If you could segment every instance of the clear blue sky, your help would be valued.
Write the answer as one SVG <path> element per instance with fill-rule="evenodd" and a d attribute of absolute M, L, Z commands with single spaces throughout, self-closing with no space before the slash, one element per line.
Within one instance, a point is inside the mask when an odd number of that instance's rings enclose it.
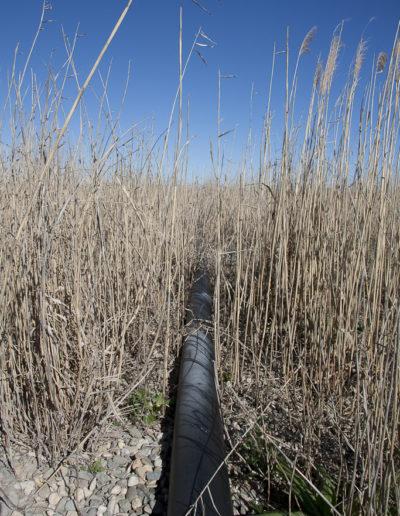
<path fill-rule="evenodd" d="M 200 28 L 217 43 L 214 48 L 198 47 L 207 62 L 207 67 L 196 54 L 192 57 L 184 82 L 184 99 L 190 98 L 191 165 L 195 173 L 211 169 L 209 154 L 209 138 L 215 143 L 217 131 L 218 69 L 223 74 L 235 74 L 237 78 L 222 81 L 222 117 L 221 132 L 236 128 L 236 133 L 222 139 L 228 155 L 233 144 L 233 160 L 237 162 L 245 145 L 249 128 L 251 85 L 254 89 L 252 124 L 254 143 L 258 143 L 264 115 L 271 67 L 273 44 L 279 51 L 285 48 L 287 26 L 290 31 L 290 55 L 292 72 L 302 39 L 313 26 L 317 26 L 317 33 L 311 44 L 311 53 L 302 57 L 300 66 L 296 117 L 305 117 L 315 68 L 319 56 L 325 62 L 334 29 L 345 18 L 343 44 L 335 83 L 338 91 L 344 84 L 361 35 L 367 40 L 367 53 L 361 77 L 361 88 L 368 79 L 373 55 L 384 50 L 389 56 L 400 15 L 400 0 L 345 0 L 300 2 L 296 0 L 198 0 L 210 13 L 204 12 L 190 0 L 135 0 L 129 12 L 103 60 L 100 70 L 105 76 L 109 62 L 113 61 L 108 90 L 111 108 L 117 112 L 123 92 L 129 60 L 131 64 L 131 76 L 121 123 L 122 131 L 132 124 L 146 120 L 148 128 L 154 121 L 155 137 L 167 128 L 170 111 L 178 82 L 178 49 L 179 5 L 183 6 L 183 55 L 187 55 L 196 32 Z M 62 27 L 71 40 L 79 23 L 79 33 L 87 35 L 78 39 L 75 54 L 75 62 L 82 83 L 128 0 L 50 0 L 53 9 L 47 12 L 47 18 L 53 19 L 40 34 L 30 65 L 37 75 L 39 82 L 45 80 L 51 52 L 55 71 L 67 60 L 62 35 Z M 7 77 L 11 70 L 15 45 L 20 43 L 17 69 L 21 70 L 31 44 L 41 13 L 42 0 L 20 0 L 16 2 L 2 2 L 0 25 L 0 107 L 6 97 Z M 284 82 L 285 56 L 281 54 L 277 56 L 273 93 L 274 131 L 273 141 L 279 149 L 284 101 Z M 97 101 L 89 90 L 85 97 L 94 120 Z M 77 92 L 73 79 L 68 80 L 71 97 Z M 101 93 L 97 78 L 93 84 L 96 92 Z M 29 73 L 24 84 L 29 87 Z"/>

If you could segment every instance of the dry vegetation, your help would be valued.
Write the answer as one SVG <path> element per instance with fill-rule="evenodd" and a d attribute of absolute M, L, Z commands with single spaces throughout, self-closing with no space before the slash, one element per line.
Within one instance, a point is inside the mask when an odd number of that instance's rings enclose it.
<path fill-rule="evenodd" d="M 71 145 L 67 132 L 46 173 L 42 173 L 64 116 L 61 103 L 63 77 L 50 74 L 46 89 L 40 91 L 33 80 L 32 107 L 22 100 L 21 83 L 13 73 L 5 107 L 11 114 L 12 146 L 2 144 L 0 168 L 1 371 L 0 422 L 4 449 L 24 441 L 53 463 L 89 439 L 94 426 L 118 413 L 118 406 L 137 383 L 150 379 L 165 391 L 169 373 L 181 345 L 185 296 L 191 271 L 201 257 L 207 260 L 215 287 L 215 332 L 224 409 L 233 430 L 231 443 L 253 441 L 255 462 L 249 465 L 265 489 L 265 500 L 274 506 L 281 485 L 274 468 L 285 453 L 289 466 L 314 481 L 316 468 L 323 466 L 337 487 L 339 513 L 383 514 L 400 512 L 399 454 L 400 278 L 399 172 L 400 42 L 396 35 L 392 56 L 372 64 L 371 81 L 365 93 L 361 115 L 353 116 L 353 103 L 364 50 L 361 43 L 331 125 L 329 96 L 341 39 L 340 29 L 333 40 L 326 65 L 317 67 L 303 142 L 295 142 L 291 120 L 296 87 L 287 88 L 286 126 L 280 159 L 272 161 L 270 149 L 271 114 L 268 110 L 258 172 L 242 168 L 236 181 L 220 181 L 219 151 L 215 149 L 215 180 L 200 184 L 185 180 L 185 162 L 179 135 L 170 175 L 161 170 L 163 148 L 159 151 L 133 129 L 121 140 L 115 134 L 116 123 L 108 112 L 106 129 L 110 144 L 99 154 L 98 140 L 91 142 L 97 158 L 88 164 L 82 141 Z M 351 139 L 351 124 L 359 123 L 358 143 Z M 63 76 L 74 72 L 72 54 Z"/>

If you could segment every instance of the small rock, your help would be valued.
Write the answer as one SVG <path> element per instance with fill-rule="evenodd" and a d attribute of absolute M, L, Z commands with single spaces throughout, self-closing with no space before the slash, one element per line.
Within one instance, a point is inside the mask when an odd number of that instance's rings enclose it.
<path fill-rule="evenodd" d="M 100 505 L 97 510 L 97 516 L 101 516 L 102 515 L 107 511 L 107 507 L 104 505 Z"/>
<path fill-rule="evenodd" d="M 89 501 L 89 507 L 97 509 L 101 504 L 103 499 L 97 496 L 92 496 Z"/>
<path fill-rule="evenodd" d="M 117 455 L 115 455 L 112 459 L 107 462 L 109 469 L 114 469 L 123 466 L 125 466 L 129 460 L 129 458 L 125 456 Z"/>
<path fill-rule="evenodd" d="M 58 504 L 57 504 L 56 508 L 56 512 L 62 514 L 64 514 L 65 510 L 65 506 L 68 499 L 67 497 L 62 497 Z"/>
<path fill-rule="evenodd" d="M 11 472 L 5 467 L 1 467 L 0 470 L 0 483 L 3 485 L 7 483 L 11 480 L 13 476 Z"/>
<path fill-rule="evenodd" d="M 130 487 L 135 486 L 139 484 L 139 479 L 137 475 L 131 475 L 128 480 L 128 487 Z"/>
<path fill-rule="evenodd" d="M 65 485 L 61 485 L 58 489 L 58 494 L 62 497 L 68 497 L 68 493 L 66 489 Z"/>
<path fill-rule="evenodd" d="M 54 492 L 50 494 L 49 499 L 49 505 L 51 508 L 55 508 L 60 500 L 61 500 L 61 496 L 56 492 Z"/>
<path fill-rule="evenodd" d="M 96 476 L 97 481 L 99 485 L 103 485 L 107 483 L 111 480 L 110 476 L 108 475 L 104 472 L 99 472 Z"/>
<path fill-rule="evenodd" d="M 39 496 L 43 499 L 48 499 L 51 493 L 50 489 L 48 485 L 44 485 L 40 490 L 39 492 Z"/>
<path fill-rule="evenodd" d="M 108 512 L 113 515 L 113 514 L 117 514 L 119 512 L 119 508 L 116 497 L 112 496 L 108 504 L 107 509 Z"/>
<path fill-rule="evenodd" d="M 85 497 L 84 489 L 80 488 L 79 487 L 76 491 L 76 498 L 79 504 Z"/>
<path fill-rule="evenodd" d="M 144 479 L 145 479 L 145 477 L 146 473 L 152 471 L 152 467 L 149 465 L 144 465 L 136 469 L 136 472 L 138 476 Z"/>
<path fill-rule="evenodd" d="M 121 451 L 121 456 L 131 456 L 135 455 L 138 449 L 137 447 L 127 446 L 125 446 Z"/>
<path fill-rule="evenodd" d="M 147 457 L 149 456 L 151 452 L 150 448 L 146 447 L 144 447 L 136 453 L 136 457 L 140 458 Z"/>
<path fill-rule="evenodd" d="M 49 468 L 45 470 L 43 474 L 45 479 L 49 479 L 53 474 L 54 473 L 54 469 L 53 468 Z"/>
<path fill-rule="evenodd" d="M 126 477 L 126 473 L 125 468 L 117 468 L 113 470 L 113 473 L 112 473 L 115 478 L 122 479 Z"/>
<path fill-rule="evenodd" d="M 142 466 L 142 461 L 138 458 L 134 460 L 131 465 L 132 470 L 136 470 L 138 468 Z"/>
<path fill-rule="evenodd" d="M 150 471 L 146 473 L 146 479 L 149 481 L 157 481 L 159 480 L 161 476 L 161 472 L 159 471 Z"/>
<path fill-rule="evenodd" d="M 69 510 L 71 511 L 67 511 L 66 516 L 79 516 L 77 511 L 73 510 Z"/>
<path fill-rule="evenodd" d="M 133 486 L 130 487 L 129 486 L 126 494 L 126 499 L 130 502 L 132 502 L 136 495 L 137 495 L 137 491 L 135 487 Z"/>
<path fill-rule="evenodd" d="M 137 439 L 141 439 L 142 437 L 141 431 L 135 427 L 131 429 L 131 433 L 134 435 L 136 439 L 131 441 L 131 444 L 133 442 L 133 444 L 137 442 L 136 441 Z"/>
<path fill-rule="evenodd" d="M 137 496 L 133 498 L 131 504 L 133 510 L 135 510 L 139 509 L 142 505 L 142 501 L 140 497 Z"/>
<path fill-rule="evenodd" d="M 119 502 L 119 509 L 121 512 L 130 513 L 131 507 L 131 502 L 125 499 Z"/>
<path fill-rule="evenodd" d="M 89 471 L 81 470 L 78 475 L 79 479 L 86 480 L 89 482 L 91 482 L 93 478 L 93 475 Z"/>
<path fill-rule="evenodd" d="M 48 508 L 48 506 L 43 504 L 37 504 L 30 508 L 29 513 L 30 516 L 34 515 L 38 515 L 43 516 Z"/>
<path fill-rule="evenodd" d="M 34 490 L 35 488 L 35 482 L 31 480 L 29 480 L 20 483 L 20 486 L 26 496 L 30 495 Z"/>
<path fill-rule="evenodd" d="M 93 493 L 93 491 L 88 488 L 84 487 L 83 490 L 85 500 L 86 499 L 90 498 Z"/>
<path fill-rule="evenodd" d="M 51 493 L 52 491 L 52 493 L 57 491 L 58 487 L 57 483 L 54 481 L 49 484 L 48 483 Z"/>
<path fill-rule="evenodd" d="M 113 495 L 119 495 L 121 492 L 121 488 L 122 490 L 121 486 L 117 485 L 116 485 L 111 489 L 110 494 Z"/>
<path fill-rule="evenodd" d="M 97 509 L 93 508 L 91 508 L 86 511 L 86 516 L 97 516 Z"/>
<path fill-rule="evenodd" d="M 64 510 L 67 511 L 75 511 L 75 503 L 72 499 L 68 499 L 65 504 Z"/>
<path fill-rule="evenodd" d="M 60 471 L 63 476 L 66 477 L 69 475 L 69 469 L 65 466 L 61 466 Z"/>
<path fill-rule="evenodd" d="M 40 486 L 43 484 L 43 474 L 40 472 L 36 472 L 34 476 L 33 475 L 33 480 L 35 484 L 35 486 L 39 487 Z"/>
<path fill-rule="evenodd" d="M 147 504 L 144 508 L 144 512 L 147 514 L 151 514 L 152 512 L 152 510 L 149 504 Z"/>
<path fill-rule="evenodd" d="M 37 465 L 36 458 L 25 463 L 24 470 L 24 475 L 26 479 L 30 479 L 33 476 L 37 469 Z"/>

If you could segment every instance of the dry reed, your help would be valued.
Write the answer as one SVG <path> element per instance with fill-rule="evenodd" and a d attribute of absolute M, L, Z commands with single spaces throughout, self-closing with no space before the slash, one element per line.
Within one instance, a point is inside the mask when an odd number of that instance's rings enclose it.
<path fill-rule="evenodd" d="M 179 353 L 184 317 L 184 297 L 192 268 L 201 259 L 207 261 L 215 281 L 215 326 L 220 378 L 229 373 L 230 384 L 222 382 L 224 410 L 230 419 L 244 425 L 243 433 L 251 423 L 266 443 L 279 437 L 281 449 L 311 481 L 317 464 L 323 465 L 336 482 L 340 502 L 336 509 L 342 513 L 384 514 L 400 510 L 399 463 L 399 418 L 400 344 L 399 111 L 400 103 L 398 34 L 378 94 L 376 74 L 384 71 L 382 56 L 372 71 L 359 122 L 359 139 L 355 168 L 351 160 L 351 130 L 355 96 L 364 50 L 361 43 L 336 118 L 336 127 L 329 128 L 329 98 L 341 40 L 340 26 L 324 67 L 318 65 L 300 154 L 295 144 L 291 123 L 296 85 L 287 86 L 286 126 L 280 161 L 272 161 L 269 136 L 271 118 L 268 107 L 259 171 L 242 170 L 235 182 L 222 182 L 219 145 L 215 163 L 216 180 L 202 183 L 187 182 L 181 127 L 170 177 L 159 168 L 167 155 L 167 142 L 159 152 L 132 127 L 124 139 L 115 137 L 116 120 L 109 132 L 111 147 L 82 169 L 82 143 L 54 145 L 62 93 L 50 75 L 47 99 L 35 88 L 28 113 L 21 97 L 20 84 L 12 73 L 8 103 L 14 115 L 11 147 L 2 146 L 0 168 L 1 216 L 0 221 L 2 288 L 0 302 L 1 347 L 0 422 L 5 450 L 22 441 L 37 450 L 38 456 L 55 462 L 77 446 L 129 388 L 153 367 L 152 382 L 164 391 L 173 362 Z M 264 470 L 268 502 L 273 504 L 276 478 Z M 263 451 L 272 470 L 278 454 L 267 446 Z M 182 55 L 180 51 L 179 109 L 182 113 Z M 307 51 L 314 29 L 304 41 L 298 57 Z M 64 76 L 75 70 L 72 52 Z M 41 111 L 39 128 L 29 113 Z M 328 138 L 334 136 L 334 152 L 328 149 Z M 54 148 L 54 159 L 47 158 Z"/>

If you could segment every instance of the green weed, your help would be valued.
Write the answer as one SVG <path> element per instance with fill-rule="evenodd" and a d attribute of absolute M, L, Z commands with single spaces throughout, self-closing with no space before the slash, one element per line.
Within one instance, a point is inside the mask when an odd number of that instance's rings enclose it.
<path fill-rule="evenodd" d="M 144 390 L 136 390 L 133 396 L 128 401 L 127 405 L 132 415 L 132 417 L 135 421 L 140 420 L 149 425 L 151 425 L 158 417 L 164 405 L 168 407 L 170 404 L 170 400 L 163 400 L 162 393 L 157 394 L 150 393 Z"/>
<path fill-rule="evenodd" d="M 87 471 L 93 474 L 104 471 L 104 467 L 101 466 L 101 461 L 99 460 L 95 460 L 90 466 L 86 467 L 87 466 L 82 467 L 83 472 L 84 471 Z"/>

